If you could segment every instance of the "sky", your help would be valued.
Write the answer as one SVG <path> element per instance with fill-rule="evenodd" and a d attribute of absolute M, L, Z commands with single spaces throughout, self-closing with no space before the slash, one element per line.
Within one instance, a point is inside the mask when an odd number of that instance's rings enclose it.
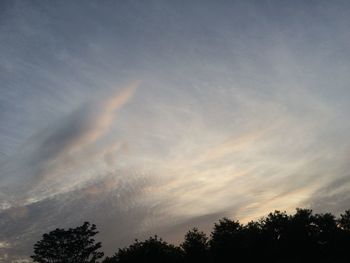
<path fill-rule="evenodd" d="M 187 230 L 195 226 L 209 233 L 213 223 L 224 216 L 247 222 L 275 210 L 293 212 L 296 207 L 310 208 L 317 212 L 331 212 L 338 214 L 350 208 L 350 131 L 350 50 L 350 3 L 346 1 L 155 1 L 5 1 L 0 3 L 0 262 L 24 262 L 32 252 L 32 246 L 45 233 L 56 228 L 76 227 L 86 221 L 94 222 L 100 232 L 97 237 L 108 255 L 133 241 L 157 234 L 170 242 L 179 242 Z"/>

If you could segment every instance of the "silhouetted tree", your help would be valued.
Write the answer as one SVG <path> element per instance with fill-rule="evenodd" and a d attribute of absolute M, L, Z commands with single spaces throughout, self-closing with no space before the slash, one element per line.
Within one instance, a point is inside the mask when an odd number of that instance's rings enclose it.
<path fill-rule="evenodd" d="M 262 230 L 263 237 L 265 241 L 265 256 L 273 262 L 280 262 L 281 260 L 287 252 L 288 248 L 288 244 L 287 242 L 288 238 L 287 236 L 290 219 L 286 212 L 277 211 L 267 214 L 269 215 L 262 220 Z"/>
<path fill-rule="evenodd" d="M 323 214 L 315 214 L 315 222 L 316 230 L 315 235 L 316 241 L 316 245 L 318 249 L 317 254 L 319 255 L 320 259 L 325 260 L 331 257 L 336 257 L 337 249 L 338 230 L 337 223 L 335 216 L 330 213 Z"/>
<path fill-rule="evenodd" d="M 237 221 L 224 218 L 215 223 L 209 240 L 205 233 L 194 228 L 187 232 L 183 241 L 179 247 L 169 244 L 156 236 L 141 242 L 137 240 L 128 247 L 118 250 L 114 256 L 105 258 L 104 263 L 127 263 L 131 262 L 148 263 L 213 262 L 241 262 L 254 263 L 258 262 L 299 263 L 346 263 L 350 262 L 349 258 L 350 238 L 350 210 L 345 211 L 338 219 L 331 213 L 319 214 L 313 214 L 312 210 L 297 208 L 293 215 L 289 215 L 285 212 L 276 211 L 258 220 L 242 225 Z M 104 255 L 98 251 L 102 244 L 94 242 L 93 237 L 97 234 L 96 227 L 86 222 L 81 226 L 70 230 L 56 229 L 48 234 L 44 234 L 42 239 L 35 244 L 33 258 L 35 262 L 44 263 L 94 263 Z"/>
<path fill-rule="evenodd" d="M 316 253 L 315 238 L 316 231 L 317 231 L 315 223 L 315 217 L 310 209 L 303 209 L 297 208 L 295 214 L 289 217 L 289 222 L 286 235 L 286 242 L 289 250 L 294 252 L 290 257 L 295 259 L 298 262 L 310 262 L 314 258 Z"/>
<path fill-rule="evenodd" d="M 238 260 L 244 257 L 242 251 L 243 243 L 242 245 L 243 236 L 242 225 L 237 221 L 231 220 L 227 218 L 224 218 L 218 221 L 220 222 L 214 224 L 214 228 L 211 234 L 210 249 L 212 260 L 219 262 L 231 261 Z"/>
<path fill-rule="evenodd" d="M 265 240 L 263 239 L 261 222 L 257 221 L 249 221 L 243 228 L 243 235 L 242 254 L 246 256 L 244 257 L 246 258 L 245 262 L 256 262 L 260 261 L 264 252 L 264 250 Z"/>
<path fill-rule="evenodd" d="M 345 214 L 341 214 L 339 219 L 338 220 L 338 226 L 340 229 L 339 237 L 338 242 L 339 254 L 341 259 L 345 261 L 349 256 L 348 255 L 348 251 L 350 247 L 350 210 L 348 210 L 343 213 Z"/>
<path fill-rule="evenodd" d="M 42 239 L 34 245 L 34 253 L 31 257 L 35 262 L 44 263 L 95 263 L 99 259 L 103 257 L 104 253 L 98 251 L 101 247 L 101 242 L 96 243 L 93 238 L 98 232 L 95 225 L 85 222 L 83 225 L 76 228 L 71 228 L 67 230 L 58 228 L 48 233 L 43 235 Z"/>
<path fill-rule="evenodd" d="M 338 219 L 339 227 L 342 229 L 348 232 L 349 230 L 350 232 L 350 210 L 348 210 L 343 213 L 345 214 L 341 214 L 339 220 Z"/>
<path fill-rule="evenodd" d="M 171 263 L 176 262 L 180 262 L 182 259 L 182 254 L 180 248 L 174 246 L 164 241 L 156 236 L 154 236 L 142 242 L 135 240 L 135 243 L 126 248 L 120 249 L 118 251 L 114 256 L 108 258 L 103 262 L 114 263 L 127 263 L 131 262 L 146 263 L 150 262 L 155 263 L 160 263 L 167 262 Z"/>
<path fill-rule="evenodd" d="M 204 232 L 200 231 L 196 228 L 193 228 L 193 229 L 187 232 L 185 236 L 184 241 L 180 246 L 183 249 L 184 253 L 184 261 L 187 262 L 207 262 L 208 260 L 208 248 L 209 250 L 208 238 Z"/>

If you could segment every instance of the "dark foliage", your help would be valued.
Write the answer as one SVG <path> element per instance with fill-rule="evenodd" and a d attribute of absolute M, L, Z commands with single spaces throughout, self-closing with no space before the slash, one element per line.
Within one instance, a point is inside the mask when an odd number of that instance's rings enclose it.
<path fill-rule="evenodd" d="M 193 228 L 193 229 L 187 232 L 185 236 L 184 241 L 180 246 L 182 248 L 183 252 L 184 262 L 208 262 L 209 248 L 208 238 L 204 232 L 200 231 L 196 228 Z"/>
<path fill-rule="evenodd" d="M 86 222 L 83 225 L 76 228 L 66 230 L 62 229 L 57 229 L 43 235 L 42 240 L 38 241 L 34 246 L 34 253 L 31 257 L 35 262 L 44 263 L 95 263 L 99 259 L 103 257 L 104 253 L 97 250 L 102 247 L 100 242 L 96 243 L 93 237 L 98 233 L 94 224 L 90 225 L 90 223 Z"/>
<path fill-rule="evenodd" d="M 221 262 L 228 260 L 232 261 L 238 258 L 239 260 L 242 256 L 242 252 L 243 244 L 242 240 L 243 236 L 242 225 L 238 221 L 234 221 L 227 218 L 224 218 L 219 221 L 219 223 L 215 223 L 214 228 L 211 234 L 210 246 L 210 250 L 212 259 L 215 259 Z M 236 253 L 232 253 L 233 250 Z"/>
<path fill-rule="evenodd" d="M 350 262 L 349 250 L 350 246 L 350 209 L 338 218 L 329 213 L 321 214 L 314 214 L 308 209 L 297 209 L 295 214 L 289 215 L 284 212 L 276 211 L 256 221 L 252 221 L 244 225 L 234 220 L 223 218 L 216 223 L 209 238 L 202 232 L 195 228 L 187 232 L 183 242 L 178 246 L 172 245 L 155 236 L 141 242 L 137 240 L 128 247 L 120 249 L 112 257 L 108 257 L 102 262 L 111 263 L 138 262 L 142 263 L 179 262 L 201 262 L 205 263 L 214 262 L 249 262 L 310 263 L 314 262 L 327 263 L 341 263 Z M 103 255 L 95 250 L 101 247 L 100 243 L 94 244 L 94 240 L 88 238 L 95 234 L 95 226 L 89 227 L 86 222 L 82 227 L 66 231 L 61 228 L 44 235 L 43 239 L 35 245 L 35 255 L 31 257 L 38 262 L 94 262 Z M 90 260 L 84 256 L 90 250 Z M 90 240 L 90 244 L 85 242 L 81 243 L 82 240 Z M 88 235 L 87 230 L 92 231 Z M 75 256 L 80 254 L 79 259 Z"/>
<path fill-rule="evenodd" d="M 176 262 L 180 262 L 182 259 L 182 252 L 179 248 L 164 241 L 156 236 L 148 239 L 142 242 L 135 240 L 135 243 L 126 248 L 120 249 L 118 251 L 113 257 L 108 258 L 103 262 L 112 263 L 118 262 L 123 263 L 129 263 L 134 262 L 145 263 L 152 262 L 156 263 L 169 262 L 169 263 Z"/>

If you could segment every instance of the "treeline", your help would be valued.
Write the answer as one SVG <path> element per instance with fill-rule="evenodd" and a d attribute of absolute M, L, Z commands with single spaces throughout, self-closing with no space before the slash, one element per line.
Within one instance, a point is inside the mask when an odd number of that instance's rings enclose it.
<path fill-rule="evenodd" d="M 155 235 L 143 241 L 136 240 L 130 246 L 119 249 L 113 256 L 105 258 L 102 262 L 106 263 L 149 262 L 180 263 L 195 262 L 280 262 L 318 262 L 341 263 L 350 262 L 350 210 L 346 211 L 337 218 L 332 213 L 314 214 L 310 209 L 297 209 L 291 216 L 284 212 L 276 211 L 258 220 L 243 224 L 235 220 L 224 218 L 215 223 L 211 233 L 208 237 L 204 232 L 194 228 L 187 232 L 181 244 L 177 246 L 170 244 Z M 65 262 L 94 263 L 103 258 L 103 253 L 99 251 L 102 243 L 96 243 L 92 236 L 97 235 L 96 226 L 86 222 L 83 226 L 70 230 L 57 229 L 43 236 L 42 240 L 38 241 L 34 246 L 33 260 L 40 263 L 53 262 Z"/>

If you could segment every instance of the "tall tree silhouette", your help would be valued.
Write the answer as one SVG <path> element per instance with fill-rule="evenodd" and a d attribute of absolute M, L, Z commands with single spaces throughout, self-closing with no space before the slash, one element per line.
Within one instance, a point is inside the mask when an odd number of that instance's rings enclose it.
<path fill-rule="evenodd" d="M 321 258 L 325 259 L 337 256 L 338 252 L 337 246 L 338 240 L 338 231 L 337 222 L 335 216 L 330 213 L 323 214 L 315 214 L 315 225 L 317 229 L 315 236 L 316 238 L 316 245 L 318 249 L 317 253 Z"/>
<path fill-rule="evenodd" d="M 316 253 L 315 238 L 316 232 L 315 217 L 310 209 L 303 209 L 297 208 L 295 214 L 289 217 L 289 221 L 286 236 L 286 243 L 290 250 L 295 252 L 290 256 L 299 262 L 305 261 L 310 262 L 312 258 L 314 258 Z"/>
<path fill-rule="evenodd" d="M 262 221 L 263 237 L 265 241 L 266 246 L 265 253 L 268 258 L 271 258 L 271 261 L 275 262 L 279 262 L 283 258 L 285 254 L 288 249 L 288 244 L 287 242 L 288 238 L 287 234 L 289 225 L 289 217 L 285 212 L 277 211 L 276 211 L 267 215 Z"/>
<path fill-rule="evenodd" d="M 339 219 L 338 220 L 338 226 L 340 229 L 339 237 L 338 241 L 338 245 L 340 257 L 344 260 L 348 257 L 348 252 L 350 245 L 350 210 L 348 210 L 341 214 Z"/>
<path fill-rule="evenodd" d="M 233 261 L 238 259 L 245 258 L 242 252 L 243 245 L 242 241 L 243 235 L 243 228 L 241 224 L 237 221 L 231 220 L 227 218 L 223 218 L 217 223 L 215 223 L 214 228 L 211 234 L 210 247 L 211 255 L 212 259 L 218 260 L 218 262 Z"/>
<path fill-rule="evenodd" d="M 265 240 L 263 239 L 261 222 L 257 221 L 249 221 L 243 228 L 242 254 L 245 255 L 245 262 L 258 262 L 262 259 L 262 255 L 265 251 L 264 247 L 265 243 Z"/>
<path fill-rule="evenodd" d="M 104 253 L 98 251 L 101 247 L 101 242 L 96 243 L 93 238 L 98 232 L 95 225 L 88 222 L 86 222 L 82 225 L 75 228 L 71 228 L 67 230 L 58 228 L 48 233 L 43 235 L 42 239 L 34 245 L 34 253 L 31 257 L 35 262 L 44 263 L 95 263 L 99 259 L 103 257 Z"/>
<path fill-rule="evenodd" d="M 200 231 L 196 228 L 193 228 L 193 229 L 187 232 L 185 236 L 184 241 L 180 246 L 183 250 L 184 252 L 184 261 L 187 262 L 203 262 L 203 263 L 208 261 L 208 248 L 209 250 L 208 238 L 204 232 Z"/>

